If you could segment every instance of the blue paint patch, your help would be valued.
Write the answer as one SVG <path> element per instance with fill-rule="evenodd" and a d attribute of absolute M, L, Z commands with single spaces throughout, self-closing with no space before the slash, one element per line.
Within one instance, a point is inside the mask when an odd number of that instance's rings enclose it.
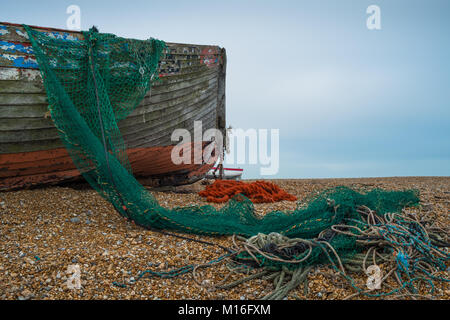
<path fill-rule="evenodd" d="M 5 53 L 0 55 L 0 59 L 1 58 L 10 62 L 5 64 L 0 61 L 0 65 L 12 66 L 22 68 L 28 68 L 39 69 L 39 64 L 34 56 L 23 56 Z M 70 70 L 79 69 L 80 67 L 78 62 L 74 60 L 68 59 L 62 60 L 64 61 L 59 61 L 55 59 L 50 59 L 50 64 L 53 68 L 58 69 L 65 69 Z"/>
<path fill-rule="evenodd" d="M 1 56 L 2 60 L 6 60 L 10 62 L 8 63 L 1 63 L 1 65 L 12 66 L 22 68 L 38 68 L 38 64 L 36 60 L 34 58 L 26 56 L 20 56 L 8 54 L 2 54 Z"/>
<path fill-rule="evenodd" d="M 33 50 L 31 45 L 27 46 L 21 45 L 23 44 L 18 44 L 10 42 L 4 41 L 0 41 L 0 49 L 6 51 L 4 52 L 16 53 L 14 52 L 19 52 L 29 54 L 33 54 Z"/>
<path fill-rule="evenodd" d="M 79 39 L 71 34 L 69 33 L 62 32 L 58 32 L 52 31 L 54 32 L 45 32 L 44 34 L 52 38 L 69 41 L 79 41 Z"/>
<path fill-rule="evenodd" d="M 39 66 L 35 59 L 20 57 L 18 57 L 13 60 L 13 66 L 17 67 L 26 68 L 39 68 Z"/>
<path fill-rule="evenodd" d="M 0 36 L 4 35 L 9 33 L 9 32 L 6 26 L 2 25 L 0 25 Z"/>

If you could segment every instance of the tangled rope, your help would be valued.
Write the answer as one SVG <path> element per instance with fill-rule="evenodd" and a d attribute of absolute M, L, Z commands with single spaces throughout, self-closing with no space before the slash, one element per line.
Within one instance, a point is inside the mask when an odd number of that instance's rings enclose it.
<path fill-rule="evenodd" d="M 361 206 L 357 211 L 362 217 L 357 226 L 348 224 L 335 225 L 324 231 L 315 239 L 288 238 L 278 233 L 260 234 L 247 239 L 240 236 L 233 236 L 233 245 L 232 249 L 235 253 L 229 256 L 229 265 L 235 265 L 227 276 L 217 284 L 209 285 L 209 290 L 220 289 L 229 289 L 252 279 L 273 280 L 274 290 L 260 299 L 285 299 L 291 291 L 303 284 L 305 297 L 308 293 L 307 276 L 314 266 L 310 261 L 318 256 L 312 250 L 319 250 L 334 270 L 350 283 L 357 292 L 345 298 L 349 299 L 362 294 L 371 297 L 380 297 L 393 296 L 394 298 L 409 297 L 413 299 L 420 298 L 428 298 L 435 292 L 434 281 L 450 282 L 449 279 L 435 275 L 440 271 L 445 271 L 450 255 L 445 248 L 450 246 L 448 240 L 449 230 L 435 226 L 436 222 L 426 216 L 420 219 L 414 214 L 404 212 L 400 214 L 387 213 L 382 217 L 367 207 Z M 370 259 L 372 267 L 382 265 L 388 271 L 378 279 L 379 289 L 382 285 L 390 291 L 374 293 L 377 288 L 364 289 L 356 285 L 354 280 L 348 273 L 363 272 L 370 276 L 368 265 Z M 356 238 L 360 252 L 350 257 L 340 257 L 330 242 L 338 235 Z M 235 272 L 249 272 L 249 268 L 263 268 L 263 271 L 250 275 L 226 284 L 225 281 Z M 428 294 L 420 294 L 418 288 L 422 282 L 430 288 Z M 388 284 L 388 278 L 393 278 L 399 285 L 395 287 Z M 202 284 L 195 273 L 193 278 L 198 284 Z M 281 268 L 273 267 L 280 264 Z"/>
<path fill-rule="evenodd" d="M 254 203 L 259 203 L 276 202 L 284 200 L 293 201 L 297 201 L 296 197 L 288 193 L 272 182 L 264 181 L 257 181 L 249 183 L 232 180 L 216 180 L 213 184 L 206 186 L 205 190 L 199 192 L 199 195 L 206 198 L 208 202 L 213 202 L 220 203 L 225 202 L 232 198 L 234 195 L 241 194 L 245 195 L 248 198 Z"/>
<path fill-rule="evenodd" d="M 437 226 L 435 222 L 426 215 L 420 218 L 416 214 L 404 212 L 400 213 L 387 213 L 381 217 L 369 208 L 363 206 L 356 211 L 361 214 L 361 219 L 358 223 L 361 227 L 355 227 L 353 232 L 348 232 L 348 226 L 342 225 L 336 225 L 331 228 L 336 232 L 356 237 L 356 241 L 361 245 L 369 247 L 363 260 L 362 269 L 366 271 L 366 262 L 371 253 L 373 264 L 377 265 L 376 258 L 381 258 L 389 270 L 381 282 L 383 282 L 391 276 L 396 280 L 399 286 L 395 288 L 388 286 L 391 290 L 390 292 L 373 294 L 364 290 L 359 289 L 352 285 L 358 292 L 351 297 L 361 294 L 374 297 L 386 296 L 391 295 L 417 297 L 428 297 L 418 294 L 418 287 L 422 283 L 430 287 L 428 294 L 433 294 L 435 289 L 433 281 L 440 281 L 449 282 L 449 279 L 435 275 L 439 272 L 446 270 L 450 255 L 446 248 L 450 246 L 448 237 L 449 233 L 448 227 L 445 229 Z"/>
<path fill-rule="evenodd" d="M 348 299 L 363 295 L 368 297 L 419 298 L 431 298 L 435 290 L 434 281 L 450 282 L 447 278 L 437 275 L 438 272 L 446 270 L 450 255 L 447 248 L 450 247 L 448 227 L 439 227 L 435 218 L 426 213 L 420 215 L 404 211 L 400 213 L 387 213 L 380 215 L 366 206 L 360 206 L 356 209 L 361 219 L 346 219 L 345 223 L 336 224 L 324 230 L 314 239 L 290 238 L 278 233 L 258 234 L 249 238 L 236 235 L 232 236 L 233 245 L 228 249 L 228 253 L 206 263 L 186 266 L 168 271 L 159 272 L 147 270 L 139 274 L 136 281 L 146 275 L 164 278 L 171 278 L 188 273 L 192 273 L 194 281 L 209 292 L 219 289 L 230 289 L 250 280 L 259 279 L 273 282 L 273 291 L 260 298 L 264 300 L 273 299 L 284 299 L 295 289 L 302 286 L 306 298 L 308 294 L 308 275 L 317 264 L 328 265 L 344 278 L 356 292 L 346 297 Z M 378 288 L 361 288 L 349 273 L 364 273 L 370 277 L 370 266 L 383 267 L 384 274 L 379 274 Z M 224 262 L 229 271 L 222 280 L 216 283 L 201 278 L 200 269 L 211 267 Z M 355 251 L 345 256 L 339 255 L 338 244 L 342 244 L 342 237 L 350 239 L 357 245 Z M 425 294 L 420 294 L 421 285 L 429 286 L 429 291 Z M 238 279 L 228 282 L 232 275 L 243 275 Z M 397 286 L 392 286 L 393 282 L 397 282 Z M 118 286 L 125 286 L 114 282 Z"/>

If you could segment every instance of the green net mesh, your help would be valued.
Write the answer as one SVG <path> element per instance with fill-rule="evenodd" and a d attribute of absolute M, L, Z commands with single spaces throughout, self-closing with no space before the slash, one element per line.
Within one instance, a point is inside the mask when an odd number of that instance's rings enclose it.
<path fill-rule="evenodd" d="M 169 229 L 189 233 L 209 235 L 223 235 L 236 234 L 251 236 L 261 233 L 277 232 L 289 237 L 310 238 L 316 237 L 324 230 L 349 219 L 357 219 L 356 208 L 362 204 L 380 213 L 395 212 L 406 206 L 419 203 L 417 193 L 413 191 L 385 191 L 377 189 L 366 193 L 360 193 L 345 187 L 340 187 L 325 191 L 312 198 L 307 205 L 300 205 L 294 210 L 285 212 L 273 211 L 262 217 L 255 215 L 252 202 L 241 195 L 236 196 L 220 210 L 208 205 L 170 209 L 161 207 L 152 195 L 134 178 L 127 157 L 125 143 L 116 123 L 125 118 L 139 103 L 157 78 L 158 63 L 166 48 L 164 41 L 152 39 L 146 41 L 125 39 L 109 34 L 98 33 L 95 29 L 83 33 L 85 39 L 76 41 L 51 38 L 43 33 L 24 26 L 28 34 L 41 71 L 49 102 L 49 107 L 53 121 L 74 163 L 88 182 L 124 216 L 147 228 Z M 356 250 L 352 238 L 339 235 L 333 238 L 330 243 L 343 253 Z M 309 263 L 319 262 L 319 251 L 314 251 Z"/>

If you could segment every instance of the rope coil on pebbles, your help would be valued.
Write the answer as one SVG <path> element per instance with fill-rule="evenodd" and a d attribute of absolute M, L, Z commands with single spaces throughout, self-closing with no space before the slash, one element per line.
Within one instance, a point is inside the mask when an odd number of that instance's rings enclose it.
<path fill-rule="evenodd" d="M 193 276 L 196 283 L 210 290 L 221 289 L 230 289 L 250 280 L 259 278 L 273 281 L 274 290 L 260 299 L 262 300 L 275 299 L 285 299 L 293 289 L 303 285 L 306 297 L 308 291 L 307 278 L 314 265 L 303 265 L 293 269 L 286 268 L 287 264 L 296 264 L 300 265 L 310 259 L 313 248 L 317 247 L 321 248 L 333 269 L 351 284 L 357 292 L 345 298 L 348 299 L 363 295 L 370 297 L 392 296 L 394 298 L 408 297 L 412 299 L 421 298 L 429 299 L 434 290 L 433 280 L 449 282 L 449 279 L 437 276 L 437 272 L 445 270 L 446 266 L 445 262 L 449 260 L 450 256 L 447 250 L 442 248 L 448 247 L 448 231 L 434 225 L 424 216 L 420 221 L 415 214 L 403 214 L 387 213 L 383 216 L 379 216 L 372 210 L 364 206 L 360 206 L 357 211 L 361 215 L 362 221 L 358 221 L 359 226 L 340 224 L 323 231 L 316 239 L 289 238 L 279 233 L 258 234 L 247 239 L 241 236 L 233 235 L 233 254 L 226 258 L 229 264 L 243 263 L 257 268 L 262 266 L 262 271 L 252 274 L 229 283 L 225 283 L 232 274 L 240 273 L 244 270 L 248 272 L 249 268 L 229 267 L 230 272 L 219 283 L 205 285 L 199 278 L 197 270 L 211 265 L 207 264 L 196 266 L 193 270 Z M 369 273 L 367 266 L 370 259 L 373 265 L 384 265 L 387 269 L 385 276 L 380 279 L 380 283 L 390 291 L 375 294 L 373 289 L 361 289 L 345 271 Z M 367 250 L 345 259 L 341 258 L 331 244 L 324 239 L 324 234 L 330 230 L 334 233 L 356 238 L 357 245 Z M 299 256 L 293 255 L 290 260 L 278 254 L 300 246 L 304 247 L 303 253 Z M 422 282 L 430 287 L 429 295 L 418 294 L 414 282 Z M 285 264 L 279 269 L 274 270 L 264 266 L 264 262 L 258 256 L 265 260 Z M 237 256 L 244 252 L 251 256 L 252 261 L 238 261 Z M 399 285 L 395 288 L 387 283 L 389 278 L 394 278 Z M 399 257 L 405 260 L 407 264 L 402 264 Z"/>

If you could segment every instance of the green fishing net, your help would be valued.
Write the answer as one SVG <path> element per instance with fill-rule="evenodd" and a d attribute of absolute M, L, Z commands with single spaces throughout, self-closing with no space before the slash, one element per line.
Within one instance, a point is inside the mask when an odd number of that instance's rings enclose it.
<path fill-rule="evenodd" d="M 40 68 L 48 98 L 51 117 L 74 163 L 87 181 L 124 216 L 147 228 L 165 229 L 205 235 L 224 235 L 237 234 L 249 237 L 261 233 L 277 232 L 289 237 L 310 238 L 316 237 L 324 230 L 350 219 L 359 219 L 355 209 L 362 204 L 381 214 L 387 212 L 397 212 L 406 206 L 418 204 L 417 192 L 411 191 L 385 191 L 377 189 L 363 194 L 345 187 L 340 187 L 321 192 L 305 204 L 299 204 L 296 210 L 283 212 L 274 210 L 263 217 L 255 215 L 252 202 L 241 195 L 236 196 L 225 206 L 218 210 L 208 205 L 170 209 L 160 206 L 153 196 L 134 178 L 127 157 L 125 143 L 116 123 L 125 118 L 140 102 L 151 86 L 157 79 L 158 64 L 166 49 L 165 42 L 156 39 L 142 40 L 132 40 L 98 32 L 94 29 L 83 33 L 83 38 L 79 40 L 56 39 L 24 25 L 28 34 Z M 353 252 L 355 246 L 353 238 L 340 235 L 333 238 L 330 243 L 342 252 Z M 318 253 L 314 252 L 309 263 L 318 263 Z"/>

